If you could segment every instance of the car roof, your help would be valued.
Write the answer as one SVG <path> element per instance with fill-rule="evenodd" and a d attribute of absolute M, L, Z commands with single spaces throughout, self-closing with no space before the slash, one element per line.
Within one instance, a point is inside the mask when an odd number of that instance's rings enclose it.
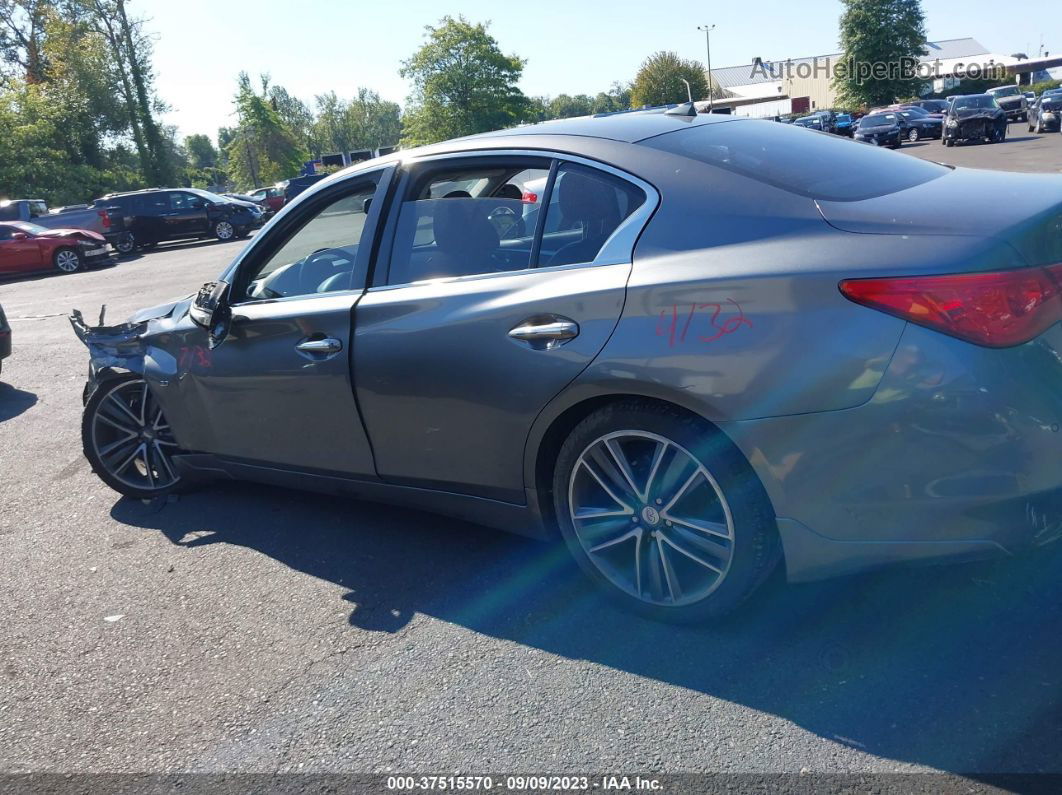
<path fill-rule="evenodd" d="M 738 121 L 737 117 L 726 114 L 668 115 L 663 108 L 554 120 L 471 136 L 461 140 L 469 140 L 478 138 L 519 135 L 567 135 L 607 139 L 628 143 L 632 143 L 687 127 Z"/>

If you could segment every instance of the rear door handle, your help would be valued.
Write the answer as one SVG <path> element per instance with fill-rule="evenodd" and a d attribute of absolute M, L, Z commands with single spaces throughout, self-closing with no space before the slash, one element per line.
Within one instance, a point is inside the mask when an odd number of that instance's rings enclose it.
<path fill-rule="evenodd" d="M 537 349 L 551 349 L 563 344 L 579 335 L 579 324 L 569 319 L 555 316 L 547 318 L 528 319 L 510 330 L 507 335 L 513 339 L 529 343 Z"/>
<path fill-rule="evenodd" d="M 295 346 L 297 351 L 310 357 L 333 354 L 342 350 L 342 344 L 340 340 L 333 338 L 321 338 L 319 339 L 307 339 L 302 341 Z"/>

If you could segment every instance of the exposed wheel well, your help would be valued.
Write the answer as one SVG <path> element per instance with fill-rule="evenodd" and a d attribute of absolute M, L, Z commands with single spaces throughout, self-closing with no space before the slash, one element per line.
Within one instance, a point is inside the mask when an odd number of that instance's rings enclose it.
<path fill-rule="evenodd" d="M 590 414 L 607 405 L 627 400 L 633 400 L 665 407 L 693 418 L 702 423 L 715 427 L 713 423 L 693 411 L 669 401 L 635 394 L 613 394 L 588 399 L 571 406 L 553 420 L 543 437 L 538 449 L 535 462 L 535 485 L 539 495 L 539 505 L 544 526 L 553 534 L 558 534 L 552 496 L 554 467 L 561 447 L 574 428 Z"/>

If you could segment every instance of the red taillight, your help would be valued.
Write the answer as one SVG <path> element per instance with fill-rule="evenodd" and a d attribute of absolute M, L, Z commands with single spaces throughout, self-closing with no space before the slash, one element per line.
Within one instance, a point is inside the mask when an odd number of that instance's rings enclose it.
<path fill-rule="evenodd" d="M 1041 268 L 1028 268 L 998 272 L 892 278 L 855 279 L 842 281 L 839 286 L 842 293 L 850 300 L 973 343 L 989 347 L 1011 347 L 1031 340 L 1062 320 L 1062 264 Z"/>
<path fill-rule="evenodd" d="M 101 210 L 97 212 L 102 220 L 102 224 L 103 228 L 109 228 L 111 225 L 111 221 L 109 216 L 106 211 Z"/>

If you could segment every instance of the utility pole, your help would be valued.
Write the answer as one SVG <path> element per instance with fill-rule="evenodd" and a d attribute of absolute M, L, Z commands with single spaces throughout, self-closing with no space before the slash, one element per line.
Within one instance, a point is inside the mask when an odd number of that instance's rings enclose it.
<path fill-rule="evenodd" d="M 706 35 L 707 72 L 709 93 L 709 107 L 708 111 L 710 114 L 713 110 L 714 89 L 712 81 L 710 51 L 710 32 L 714 29 L 715 25 L 699 25 L 698 30 L 704 31 Z"/>

